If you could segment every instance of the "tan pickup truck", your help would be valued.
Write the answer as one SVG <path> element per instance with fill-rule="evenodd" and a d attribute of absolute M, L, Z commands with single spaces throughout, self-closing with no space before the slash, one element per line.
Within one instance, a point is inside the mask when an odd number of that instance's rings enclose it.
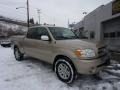
<path fill-rule="evenodd" d="M 84 41 L 81 40 L 77 38 L 75 34 L 69 29 L 61 27 L 49 26 L 36 26 L 29 28 L 29 29 L 26 35 L 27 36 L 13 36 L 12 39 L 12 46 L 14 50 L 14 53 L 16 60 L 20 61 L 23 60 L 24 55 L 27 55 L 44 61 L 49 63 L 53 65 L 53 69 L 60 80 L 67 83 L 72 83 L 75 79 L 76 75 L 81 74 L 95 74 L 102 70 L 109 64 L 110 60 L 106 47 L 102 44 L 98 43 L 92 43 Z"/>

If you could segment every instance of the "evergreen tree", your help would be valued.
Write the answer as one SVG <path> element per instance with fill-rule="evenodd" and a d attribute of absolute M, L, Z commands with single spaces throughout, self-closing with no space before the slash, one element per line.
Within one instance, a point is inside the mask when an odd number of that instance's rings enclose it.
<path fill-rule="evenodd" d="M 28 21 L 32 24 L 34 24 L 34 19 L 32 18 Z"/>

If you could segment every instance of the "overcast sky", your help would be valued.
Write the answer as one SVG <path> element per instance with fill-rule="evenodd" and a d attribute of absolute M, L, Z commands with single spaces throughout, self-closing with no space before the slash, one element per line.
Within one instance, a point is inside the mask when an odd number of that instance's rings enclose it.
<path fill-rule="evenodd" d="M 106 4 L 113 0 L 29 0 L 30 2 L 30 17 L 33 17 L 35 20 L 36 22 L 38 19 L 37 8 L 40 9 L 41 9 L 41 23 L 45 23 L 54 24 L 54 23 L 58 26 L 63 26 L 67 27 L 68 20 L 69 18 L 70 23 L 74 22 L 78 22 L 78 21 L 82 20 L 83 16 L 84 18 L 83 12 L 88 12 L 88 13 L 95 9 L 96 8 L 103 4 Z M 0 0 L 0 15 L 3 15 L 8 17 L 26 21 L 26 9 L 22 8 L 20 9 L 16 9 L 16 7 L 26 7 L 26 0 Z"/>

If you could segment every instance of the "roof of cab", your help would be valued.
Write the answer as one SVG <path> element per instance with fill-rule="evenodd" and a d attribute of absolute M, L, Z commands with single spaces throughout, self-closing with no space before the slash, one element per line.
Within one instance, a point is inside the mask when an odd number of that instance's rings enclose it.
<path fill-rule="evenodd" d="M 38 27 L 57 27 L 53 25 L 34 25 L 36 26 L 32 26 L 29 28 Z"/>
<path fill-rule="evenodd" d="M 49 25 L 35 25 L 37 26 L 28 27 L 30 28 L 41 27 L 59 27 L 61 26 Z M 64 26 L 63 28 L 65 28 Z"/>

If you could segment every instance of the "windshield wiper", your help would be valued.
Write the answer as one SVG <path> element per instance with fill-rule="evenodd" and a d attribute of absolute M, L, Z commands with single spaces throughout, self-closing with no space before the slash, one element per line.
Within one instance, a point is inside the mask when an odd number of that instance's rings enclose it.
<path fill-rule="evenodd" d="M 71 36 L 68 38 L 73 39 L 78 39 L 78 37 L 76 36 Z"/>
<path fill-rule="evenodd" d="M 60 36 L 56 38 L 59 40 L 70 39 L 79 39 L 75 36 L 73 36 L 67 37 Z"/>

